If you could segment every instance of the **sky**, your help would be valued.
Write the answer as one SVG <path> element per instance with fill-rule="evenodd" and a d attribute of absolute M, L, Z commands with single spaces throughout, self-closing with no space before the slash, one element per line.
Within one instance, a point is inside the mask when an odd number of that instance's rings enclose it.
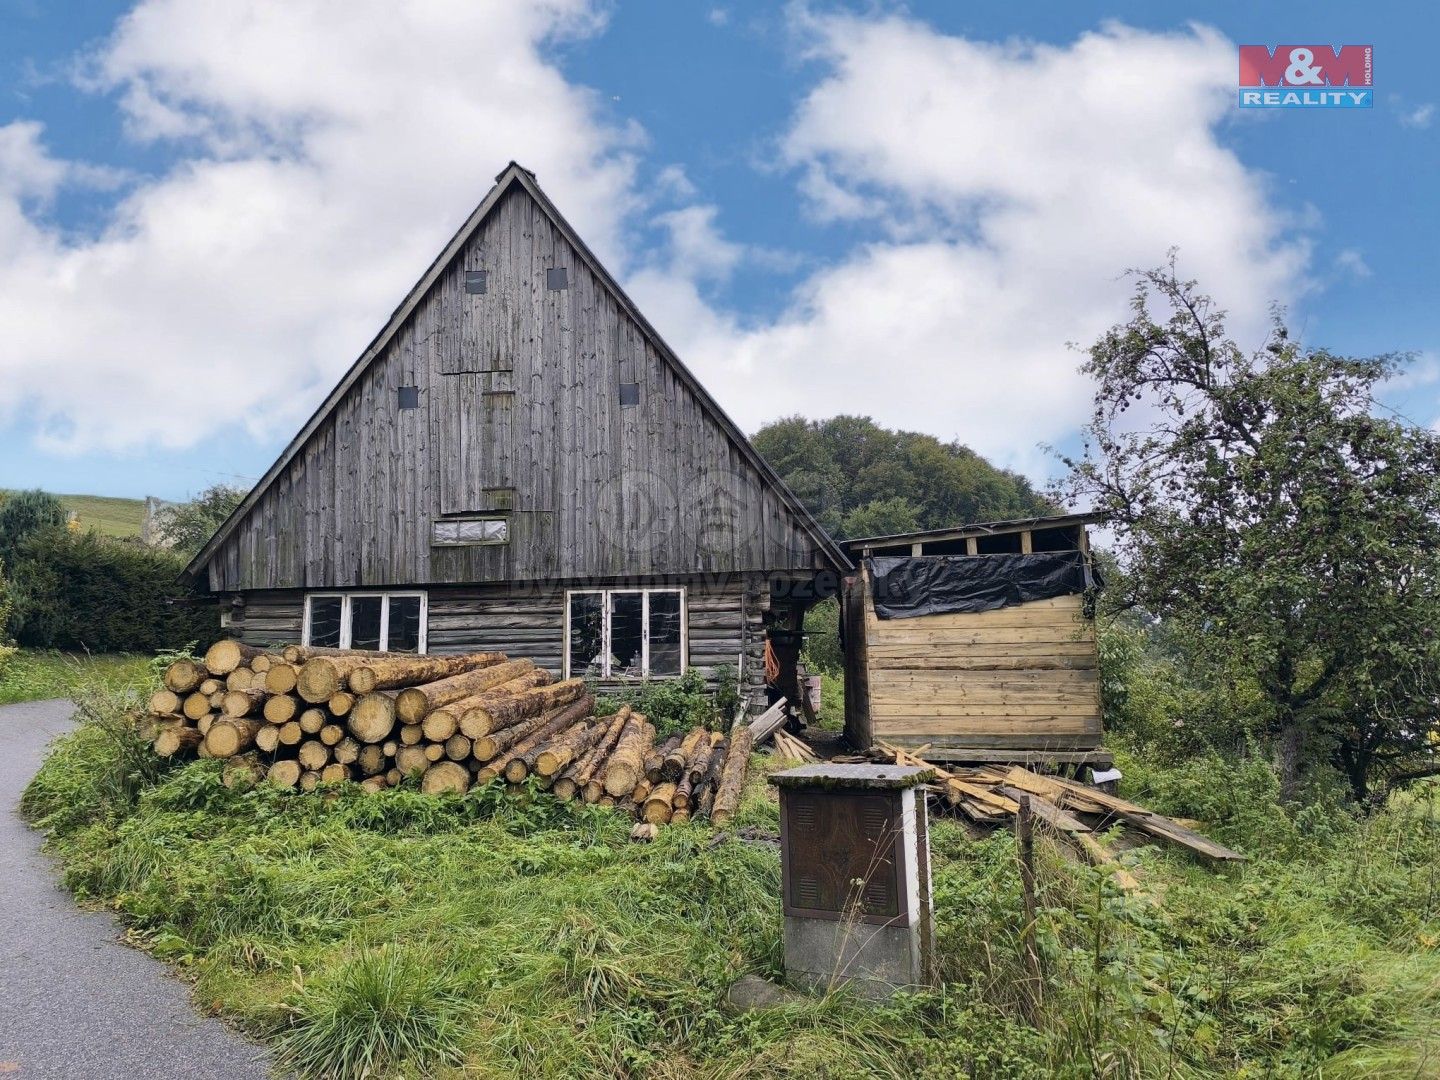
<path fill-rule="evenodd" d="M 246 488 L 264 472 L 512 158 L 525 165 L 727 411 L 749 432 L 782 415 L 867 414 L 882 424 L 957 440 L 1040 481 L 1056 469 L 1043 445 L 1071 446 L 1090 404 L 1076 349 L 1127 315 L 1128 269 L 1158 265 L 1168 253 L 1229 311 L 1232 336 L 1258 347 L 1276 303 L 1304 343 L 1348 354 L 1409 353 L 1404 373 L 1384 388 L 1383 407 L 1424 426 L 1440 423 L 1440 200 L 1440 95 L 1428 56 L 1440 16 L 1423 4 L 1237 3 L 1173 4 L 804 3 L 397 0 L 143 0 L 136 2 L 0 0 L 0 487 L 181 500 L 221 481 Z M 1370 110 L 1242 110 L 1236 107 L 1237 44 L 1373 44 L 1376 98 Z"/>

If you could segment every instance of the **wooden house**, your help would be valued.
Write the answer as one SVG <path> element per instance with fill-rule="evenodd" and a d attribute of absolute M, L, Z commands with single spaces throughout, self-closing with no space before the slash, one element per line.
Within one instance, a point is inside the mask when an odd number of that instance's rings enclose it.
<path fill-rule="evenodd" d="M 902 746 L 928 745 L 927 758 L 954 761 L 1047 761 L 1109 765 L 1109 755 L 1100 746 L 1102 732 L 1097 645 L 1088 594 L 1095 583 L 1086 528 L 1097 516 L 1069 515 L 847 541 L 858 568 L 843 584 L 842 619 L 846 669 L 846 733 L 857 748 L 879 740 Z"/>
<path fill-rule="evenodd" d="M 847 558 L 667 345 L 545 195 L 530 172 L 512 163 L 323 403 L 187 569 L 221 598 L 229 632 L 251 643 L 286 642 L 423 652 L 497 649 L 532 659 L 558 674 L 618 681 L 676 676 L 692 665 L 713 676 L 723 665 L 736 669 L 753 701 L 763 701 L 765 636 L 769 626 L 797 628 L 803 611 L 850 567 Z"/>

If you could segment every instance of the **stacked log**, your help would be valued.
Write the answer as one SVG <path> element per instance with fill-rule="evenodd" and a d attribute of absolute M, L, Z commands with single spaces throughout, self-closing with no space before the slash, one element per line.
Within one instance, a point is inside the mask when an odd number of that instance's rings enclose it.
<path fill-rule="evenodd" d="M 293 646 L 272 652 L 224 640 L 208 649 L 203 660 L 177 659 L 163 673 L 164 688 L 151 695 L 144 729 L 160 756 L 220 758 L 226 785 L 264 783 L 309 793 L 327 784 L 354 781 L 369 793 L 412 781 L 425 793 L 464 793 L 482 785 L 504 782 L 508 791 L 526 799 L 545 788 L 555 797 L 612 807 L 641 821 L 646 839 L 664 824 L 709 817 L 718 824 L 733 815 L 748 758 L 750 730 L 738 726 L 731 739 L 700 726 L 657 742 L 655 726 L 628 705 L 597 717 L 597 703 L 580 679 L 558 681 L 531 661 L 491 652 L 439 657 Z"/>

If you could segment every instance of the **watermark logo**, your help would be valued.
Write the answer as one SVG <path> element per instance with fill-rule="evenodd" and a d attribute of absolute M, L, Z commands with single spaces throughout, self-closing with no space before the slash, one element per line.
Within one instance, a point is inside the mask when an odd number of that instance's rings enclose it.
<path fill-rule="evenodd" d="M 1373 47 L 1368 45 L 1306 45 L 1266 46 L 1239 46 L 1239 106 L 1243 108 L 1371 108 L 1373 104 Z"/>

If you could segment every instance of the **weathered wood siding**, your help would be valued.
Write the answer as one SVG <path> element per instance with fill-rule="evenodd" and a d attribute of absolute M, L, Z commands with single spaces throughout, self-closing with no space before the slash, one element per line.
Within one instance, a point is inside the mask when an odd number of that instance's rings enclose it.
<path fill-rule="evenodd" d="M 1022 604 L 982 613 L 933 615 L 906 619 L 878 620 L 869 587 L 864 589 L 863 683 L 852 678 L 853 690 L 866 696 L 852 704 L 846 718 L 852 724 L 867 723 L 874 738 L 902 745 L 932 744 L 937 747 L 1072 750 L 1098 747 L 1102 733 L 1095 623 L 1084 615 L 1082 596 L 1074 595 Z"/>
<path fill-rule="evenodd" d="M 228 633 L 248 644 L 263 646 L 298 643 L 303 632 L 304 594 L 292 591 L 267 591 L 252 593 L 244 597 L 243 606 L 231 607 L 227 604 L 225 609 L 232 614 Z"/>
<path fill-rule="evenodd" d="M 428 653 L 435 654 L 500 650 L 515 658 L 528 658 L 559 676 L 563 669 L 566 586 L 531 583 L 497 583 L 428 588 Z M 703 577 L 642 582 L 631 580 L 599 580 L 570 584 L 571 588 L 684 586 L 686 595 L 688 663 L 713 681 L 722 667 L 729 667 L 745 681 L 742 690 L 753 704 L 764 704 L 764 617 L 769 593 L 760 575 L 717 575 Z M 231 633 L 248 644 L 263 645 L 299 643 L 303 630 L 304 590 L 250 592 L 232 617 Z"/>
<path fill-rule="evenodd" d="M 492 582 L 824 567 L 814 539 L 613 293 L 588 267 L 541 205 L 523 187 L 510 187 L 389 343 L 217 550 L 209 565 L 209 584 L 216 592 Z M 431 547 L 431 524 L 440 515 L 492 511 L 509 517 L 510 541 L 493 547 Z M 483 269 L 489 274 L 484 295 L 466 294 L 464 272 Z M 399 410 L 398 389 L 418 387 L 420 408 Z M 564 267 L 569 287 L 548 290 L 546 271 Z M 621 406 L 621 386 L 636 384 L 639 404 Z"/>

